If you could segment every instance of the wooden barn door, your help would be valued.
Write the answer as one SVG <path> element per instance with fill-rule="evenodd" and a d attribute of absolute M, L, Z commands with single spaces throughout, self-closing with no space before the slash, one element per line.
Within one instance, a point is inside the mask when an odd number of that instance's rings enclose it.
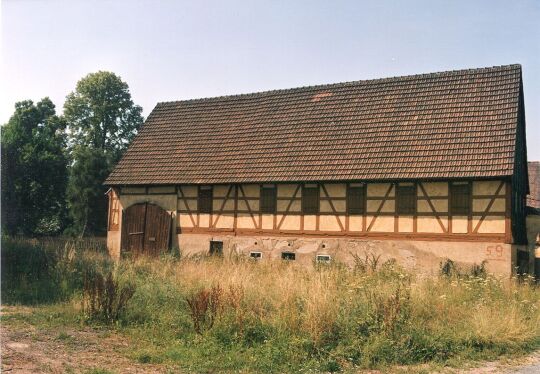
<path fill-rule="evenodd" d="M 134 256 L 142 253 L 144 246 L 144 237 L 146 213 L 146 203 L 129 206 L 123 213 L 122 226 L 122 252 L 131 252 Z"/>
<path fill-rule="evenodd" d="M 124 211 L 122 222 L 122 252 L 130 252 L 135 256 L 142 254 L 153 255 L 157 255 L 162 251 L 168 249 L 169 243 L 171 224 L 171 216 L 163 209 L 153 204 L 147 203 L 139 203 L 131 206 Z"/>
<path fill-rule="evenodd" d="M 168 249 L 169 243 L 171 224 L 171 217 L 164 209 L 152 204 L 147 204 L 146 213 L 146 222 L 144 242 L 144 249 L 146 254 L 157 255 L 162 251 Z"/>

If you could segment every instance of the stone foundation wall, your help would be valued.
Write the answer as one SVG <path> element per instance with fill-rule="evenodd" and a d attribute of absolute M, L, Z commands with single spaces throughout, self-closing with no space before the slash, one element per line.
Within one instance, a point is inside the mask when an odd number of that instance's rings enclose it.
<path fill-rule="evenodd" d="M 372 240 L 329 238 L 307 238 L 256 236 L 237 236 L 197 234 L 179 234 L 178 241 L 180 253 L 185 256 L 209 253 L 210 240 L 223 242 L 223 248 L 224 256 L 235 254 L 243 254 L 249 256 L 251 252 L 262 252 L 262 260 L 280 260 L 282 252 L 291 252 L 295 254 L 295 261 L 307 265 L 313 264 L 317 255 L 330 255 L 334 261 L 338 261 L 349 265 L 353 265 L 357 256 L 364 259 L 366 255 L 378 257 L 380 263 L 393 260 L 408 269 L 425 273 L 435 274 L 439 272 L 441 263 L 449 258 L 463 268 L 469 268 L 474 265 L 479 265 L 485 260 L 488 272 L 504 276 L 510 276 L 513 270 L 513 266 L 519 246 L 500 243 L 478 242 L 451 242 L 391 240 Z"/>

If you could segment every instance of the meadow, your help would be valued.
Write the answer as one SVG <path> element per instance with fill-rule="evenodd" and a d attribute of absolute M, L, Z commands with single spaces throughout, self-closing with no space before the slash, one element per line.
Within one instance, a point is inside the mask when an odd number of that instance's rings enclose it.
<path fill-rule="evenodd" d="M 116 264 L 109 259 L 101 241 L 44 241 L 2 238 L 2 304 L 31 306 L 31 314 L 3 316 L 2 323 L 11 326 L 22 322 L 62 329 L 70 325 L 73 329 L 90 327 L 119 334 L 129 339 L 129 345 L 121 353 L 134 363 L 175 367 L 184 372 L 351 372 L 363 369 L 389 370 L 398 367 L 460 367 L 471 362 L 522 355 L 540 348 L 540 289 L 531 278 L 523 277 L 502 279 L 486 274 L 480 266 L 473 269 L 458 269 L 451 263 L 442 264 L 440 275 L 427 277 L 407 272 L 392 262 L 381 263 L 369 255 L 357 258 L 354 268 L 335 263 L 303 267 L 291 262 L 257 261 L 239 256 L 219 258 L 201 256 L 186 258 L 178 252 L 158 258 L 125 259 Z"/>

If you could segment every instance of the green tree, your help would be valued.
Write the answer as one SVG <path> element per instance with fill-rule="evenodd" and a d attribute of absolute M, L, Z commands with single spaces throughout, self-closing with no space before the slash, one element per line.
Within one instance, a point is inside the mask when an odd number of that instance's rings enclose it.
<path fill-rule="evenodd" d="M 20 102 L 15 105 L 15 112 L 6 125 L 2 127 L 1 151 L 2 163 L 1 173 L 2 187 L 2 214 L 3 230 L 9 234 L 39 235 L 56 233 L 62 228 L 65 216 L 65 196 L 68 160 L 65 150 L 66 145 L 65 122 L 55 114 L 55 106 L 49 98 L 45 98 L 36 104 L 29 100 Z"/>
<path fill-rule="evenodd" d="M 143 121 L 142 108 L 134 104 L 127 84 L 113 73 L 101 71 L 86 76 L 77 83 L 75 91 L 69 94 L 64 105 L 64 116 L 68 125 L 69 143 L 73 159 L 67 195 L 70 216 L 73 221 L 73 232 L 80 235 L 101 233 L 106 227 L 106 218 L 107 207 L 103 182 L 136 134 Z"/>
<path fill-rule="evenodd" d="M 107 222 L 107 198 L 105 195 L 105 190 L 102 184 L 111 169 L 112 160 L 101 150 L 88 147 L 78 146 L 73 150 L 73 163 L 70 170 L 70 174 L 67 192 L 67 197 L 70 214 L 74 224 L 71 229 L 71 233 L 83 236 L 87 233 L 97 234 L 101 233 L 105 230 Z"/>
<path fill-rule="evenodd" d="M 111 155 L 117 160 L 136 134 L 138 129 L 143 122 L 142 111 L 141 107 L 133 103 L 128 85 L 112 72 L 98 71 L 100 72 L 89 74 L 77 83 L 76 90 L 68 95 L 64 107 L 64 114 L 69 126 L 71 144 L 89 147 L 95 149 L 100 149 Z"/>

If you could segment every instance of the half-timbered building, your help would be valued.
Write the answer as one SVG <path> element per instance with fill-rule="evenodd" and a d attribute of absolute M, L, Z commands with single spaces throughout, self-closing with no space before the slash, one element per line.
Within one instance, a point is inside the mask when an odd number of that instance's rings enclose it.
<path fill-rule="evenodd" d="M 488 270 L 510 275 L 520 251 L 526 251 L 525 200 L 528 190 L 524 108 L 521 66 L 505 66 L 314 86 L 239 95 L 160 103 L 153 110 L 131 145 L 106 182 L 110 189 L 108 247 L 116 258 L 125 252 L 157 253 L 176 246 L 182 254 L 205 253 L 238 253 L 258 259 L 288 259 L 307 263 L 332 260 L 351 262 L 354 257 L 372 253 L 384 260 L 393 258 L 407 267 L 436 270 L 445 259 L 471 265 L 486 262 Z"/>
<path fill-rule="evenodd" d="M 532 274 L 534 267 L 535 276 L 540 280 L 540 161 L 533 161 L 528 163 L 529 193 L 526 200 L 527 218 L 526 226 L 527 225 L 528 242 L 531 255 L 534 255 L 529 262 L 529 270 Z"/>

